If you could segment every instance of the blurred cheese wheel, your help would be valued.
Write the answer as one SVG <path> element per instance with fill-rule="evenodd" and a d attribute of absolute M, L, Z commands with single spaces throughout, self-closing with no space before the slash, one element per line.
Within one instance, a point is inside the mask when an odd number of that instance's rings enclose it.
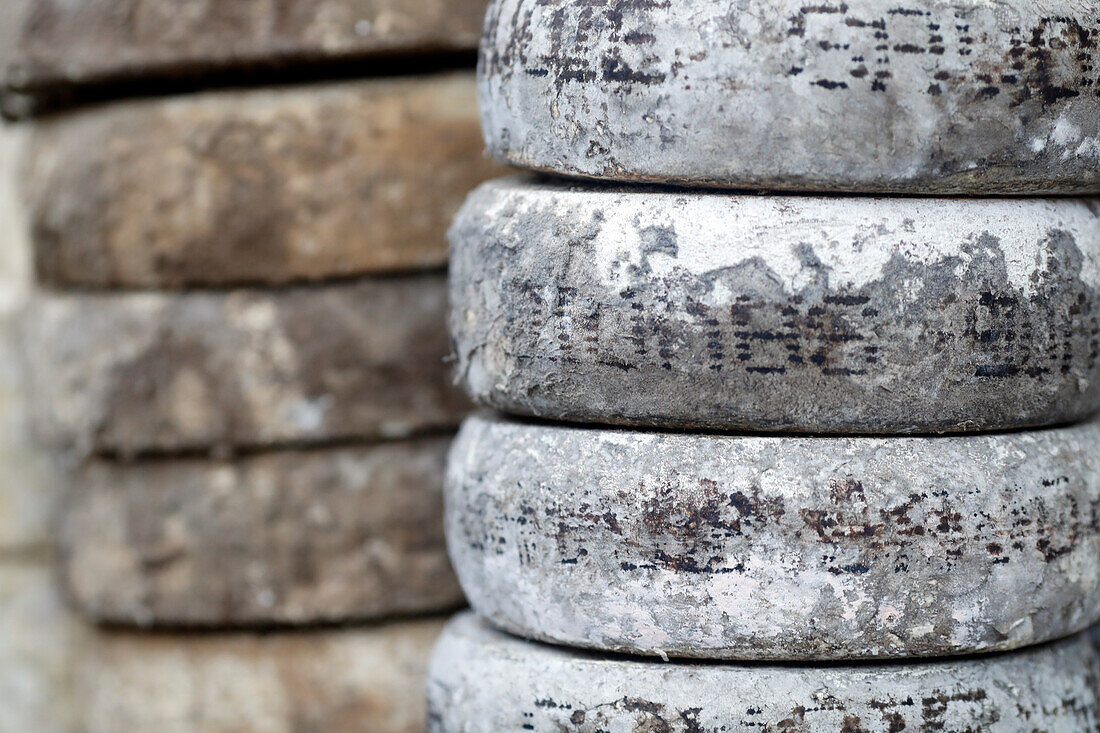
<path fill-rule="evenodd" d="M 51 118 L 36 126 L 23 184 L 33 234 L 38 280 L 52 286 L 166 288 L 282 283 L 444 267 L 447 254 L 445 230 L 469 189 L 500 170 L 485 158 L 478 126 L 473 73 L 455 73 L 303 86 L 225 91 L 113 104 Z"/>
<path fill-rule="evenodd" d="M 399 64 L 410 67 L 410 56 L 474 50 L 480 35 L 487 0 L 282 0 L 276 3 L 258 0 L 7 0 L 0 10 L 0 96 L 8 95 L 14 112 L 26 111 L 21 97 L 33 105 L 80 95 L 90 88 L 100 95 L 132 93 L 134 89 L 163 92 L 166 82 L 215 82 L 250 72 L 277 70 L 281 75 L 354 66 L 375 59 L 388 70 Z"/>
<path fill-rule="evenodd" d="M 39 439 L 49 445 L 89 452 L 135 454 L 281 446 L 301 447 L 340 440 L 395 439 L 456 426 L 467 410 L 466 398 L 451 384 L 445 359 L 450 349 L 445 327 L 446 291 L 443 275 L 420 275 L 273 290 L 260 288 L 222 291 L 94 293 L 45 291 L 30 306 L 22 323 L 32 425 Z"/>
<path fill-rule="evenodd" d="M 100 622 L 166 627 L 215 627 L 334 623 L 454 609 L 464 602 L 443 546 L 441 490 L 446 437 L 335 448 L 272 451 L 230 459 L 172 457 L 123 462 L 99 459 L 86 462 L 73 479 L 74 490 L 62 509 L 60 567 L 68 597 L 84 616 Z"/>
<path fill-rule="evenodd" d="M 326 628 L 293 632 L 278 631 L 199 634 L 98 630 L 84 646 L 72 671 L 80 730 L 90 733 L 115 733 L 119 731 L 171 731 L 175 733 L 236 733 L 240 731 L 291 731 L 305 727 L 332 733 L 418 733 L 424 729 L 424 687 L 430 651 L 442 627 L 438 620 L 428 619 L 362 627 Z"/>

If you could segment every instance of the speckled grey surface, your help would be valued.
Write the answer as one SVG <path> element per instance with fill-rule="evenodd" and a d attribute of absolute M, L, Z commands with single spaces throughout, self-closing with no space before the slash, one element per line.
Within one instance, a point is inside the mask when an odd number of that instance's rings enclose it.
<path fill-rule="evenodd" d="M 470 196 L 451 228 L 450 324 L 457 354 L 458 374 L 476 400 L 507 412 L 586 422 L 733 429 L 874 433 L 946 432 L 1049 424 L 1083 418 L 1100 407 L 1100 205 L 1086 200 L 963 200 L 904 198 L 754 196 L 578 185 L 511 178 L 484 184 Z"/>
<path fill-rule="evenodd" d="M 446 289 L 442 275 L 428 274 L 280 289 L 251 288 L 225 291 L 92 293 L 44 292 L 32 303 L 22 324 L 32 425 L 38 438 L 51 445 L 87 452 L 131 454 L 318 444 L 337 440 L 397 438 L 456 426 L 469 406 L 460 391 L 450 385 L 445 360 L 449 347 L 444 324 Z"/>
<path fill-rule="evenodd" d="M 810 4 L 795 0 L 740 0 L 731 3 L 657 2 L 649 0 L 497 0 L 490 5 L 480 57 L 482 124 L 491 153 L 514 164 L 567 174 L 633 181 L 667 181 L 762 189 L 931 193 L 1060 193 L 1100 191 L 1100 101 L 1098 97 L 1100 9 L 1092 0 L 909 0 L 893 4 L 864 0 Z"/>
<path fill-rule="evenodd" d="M 909 664 L 793 665 L 680 664 L 600 656 L 518 640 L 487 628 L 471 614 L 462 614 L 445 628 L 431 659 L 428 681 L 428 733 L 497 733 L 501 731 L 534 731 L 538 733 L 755 733 L 762 730 L 790 733 L 896 733 L 900 731 L 980 731 L 984 733 L 1083 733 L 1100 727 L 1100 661 L 1086 636 L 1014 654 Z"/>
<path fill-rule="evenodd" d="M 1053 430 L 946 437 L 763 437 L 613 430 L 526 423 L 486 414 L 468 418 L 451 449 L 445 484 L 445 523 L 449 553 L 472 608 L 509 632 L 570 645 L 653 655 L 740 659 L 831 659 L 943 655 L 1014 648 L 1082 630 L 1100 617 L 1100 422 Z"/>

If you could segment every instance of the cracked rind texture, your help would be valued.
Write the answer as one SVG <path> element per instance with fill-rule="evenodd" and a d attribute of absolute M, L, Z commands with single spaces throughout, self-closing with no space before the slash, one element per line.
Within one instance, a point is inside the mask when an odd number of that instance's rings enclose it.
<path fill-rule="evenodd" d="M 1085 636 L 1014 654 L 903 664 L 788 666 L 666 663 L 596 655 L 519 640 L 490 629 L 471 614 L 463 614 L 446 626 L 433 654 L 428 679 L 428 733 L 494 733 L 498 731 L 639 733 L 643 731 L 670 733 L 724 733 L 770 730 L 805 733 L 816 731 L 887 733 L 904 730 L 983 731 L 990 733 L 1016 733 L 1025 720 L 1027 729 L 1046 733 L 1094 730 L 1100 723 L 1100 659 Z"/>
<path fill-rule="evenodd" d="M 475 400 L 510 413 L 584 422 L 765 431 L 884 433 L 951 432 L 1051 424 L 1084 418 L 1100 407 L 1100 207 L 1087 200 L 767 197 L 652 189 L 626 189 L 507 179 L 483 184 L 468 198 L 451 228 L 450 327 L 457 355 L 457 373 Z"/>
<path fill-rule="evenodd" d="M 47 285 L 154 288 L 251 283 L 276 283 L 438 267 L 446 264 L 446 227 L 469 190 L 501 170 L 484 157 L 479 130 L 472 72 L 414 78 L 371 80 L 318 86 L 222 92 L 117 104 L 47 120 L 37 127 L 23 179 L 33 234 L 38 279 Z"/>
<path fill-rule="evenodd" d="M 887 6 L 876 0 L 809 5 L 797 0 L 745 0 L 736 4 L 595 0 L 497 0 L 489 6 L 479 64 L 483 127 L 490 152 L 512 164 L 563 174 L 628 181 L 669 182 L 763 189 L 962 194 L 1044 194 L 1100 192 L 1099 9 L 1087 0 L 1030 0 L 1026 2 L 914 0 Z"/>
<path fill-rule="evenodd" d="M 403 53 L 471 50 L 477 46 L 486 0 L 295 0 L 274 3 L 269 0 L 134 0 L 13 0 L 15 4 L 8 18 L 11 26 L 2 38 L 8 47 L 0 50 L 0 88 L 32 94 L 81 85 L 115 83 L 152 78 L 195 76 L 223 70 L 297 66 Z"/>
<path fill-rule="evenodd" d="M 442 476 L 447 437 L 363 447 L 270 453 L 230 460 L 170 459 L 125 463 L 97 460 L 81 468 L 65 505 L 60 529 L 61 575 L 70 598 L 82 615 L 99 622 L 156 626 L 232 626 L 345 622 L 455 609 L 464 603 L 444 546 L 442 520 Z"/>
<path fill-rule="evenodd" d="M 762 437 L 609 430 L 527 423 L 481 414 L 468 419 L 452 446 L 444 489 L 447 545 L 462 587 L 475 610 L 507 631 L 556 643 L 630 653 L 699 658 L 795 660 L 932 656 L 1011 649 L 1078 632 L 1100 619 L 1100 422 L 1043 431 L 943 437 Z"/>
<path fill-rule="evenodd" d="M 29 365 L 29 398 L 35 435 L 45 443 L 84 452 L 143 453 L 282 445 L 306 445 L 351 439 L 398 438 L 457 426 L 468 406 L 462 394 L 451 385 L 444 360 L 450 349 L 444 325 L 446 293 L 443 275 L 424 275 L 280 290 L 249 289 L 223 292 L 92 294 L 41 293 L 32 303 L 23 322 L 24 357 Z"/>
<path fill-rule="evenodd" d="M 99 631 L 76 667 L 76 699 L 85 733 L 239 733 L 298 733 L 306 730 L 339 733 L 422 733 L 425 713 L 424 686 L 431 647 L 443 624 L 438 620 L 424 620 L 371 627 L 258 634 L 147 634 L 119 631 Z"/>

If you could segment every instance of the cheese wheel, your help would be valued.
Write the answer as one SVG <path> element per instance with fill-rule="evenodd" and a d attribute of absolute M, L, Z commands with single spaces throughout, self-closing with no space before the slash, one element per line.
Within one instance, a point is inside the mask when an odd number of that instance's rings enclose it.
<path fill-rule="evenodd" d="M 451 322 L 459 375 L 476 401 L 510 413 L 574 421 L 668 427 L 808 432 L 882 433 L 949 432 L 1055 424 L 1083 418 L 1100 408 L 1100 207 L 1086 200 L 966 200 L 846 197 L 772 197 L 589 186 L 506 179 L 485 184 L 470 196 L 452 227 Z"/>
<path fill-rule="evenodd" d="M 1082 0 L 913 0 L 893 5 L 867 0 L 807 4 L 801 0 L 747 0 L 736 3 L 650 2 L 626 4 L 610 0 L 495 0 L 490 5 L 480 59 L 482 119 L 488 147 L 501 160 L 543 171 L 595 178 L 775 190 L 965 194 L 1043 194 L 1100 192 L 1100 100 L 1098 96 L 1100 8 Z"/>
<path fill-rule="evenodd" d="M 454 567 L 473 608 L 496 625 L 523 636 L 579 647 L 671 657 L 790 660 L 939 656 L 1017 648 L 1080 631 L 1100 619 L 1100 423 L 1040 431 L 937 437 L 778 437 L 611 430 L 518 421 L 491 416 L 470 417 L 452 447 L 445 486 L 447 540 Z"/>
<path fill-rule="evenodd" d="M 1079 637 L 1053 645 L 1005 655 L 904 664 L 788 665 L 685 664 L 602 656 L 518 640 L 491 629 L 467 613 L 451 622 L 444 630 L 432 656 L 428 679 L 428 733 L 492 733 L 503 731 L 610 733 L 637 731 L 754 733 L 759 730 L 896 732 L 905 730 L 984 731 L 991 733 L 1016 733 L 1024 720 L 1030 731 L 1092 731 L 1100 722 L 1097 682 L 1100 677 L 1100 661 L 1087 638 Z"/>

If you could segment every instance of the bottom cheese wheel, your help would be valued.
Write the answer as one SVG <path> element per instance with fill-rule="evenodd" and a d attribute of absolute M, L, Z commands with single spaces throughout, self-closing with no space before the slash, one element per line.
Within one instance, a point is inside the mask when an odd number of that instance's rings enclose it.
<path fill-rule="evenodd" d="M 521 640 L 494 630 L 471 614 L 463 614 L 448 624 L 432 656 L 428 683 L 428 733 L 494 733 L 508 731 L 600 733 L 809 732 L 979 731 L 992 733 L 1095 731 L 1100 723 L 1100 659 L 1086 636 L 1015 653 L 908 663 L 781 665 L 718 663 L 684 664 L 599 655 Z"/>

